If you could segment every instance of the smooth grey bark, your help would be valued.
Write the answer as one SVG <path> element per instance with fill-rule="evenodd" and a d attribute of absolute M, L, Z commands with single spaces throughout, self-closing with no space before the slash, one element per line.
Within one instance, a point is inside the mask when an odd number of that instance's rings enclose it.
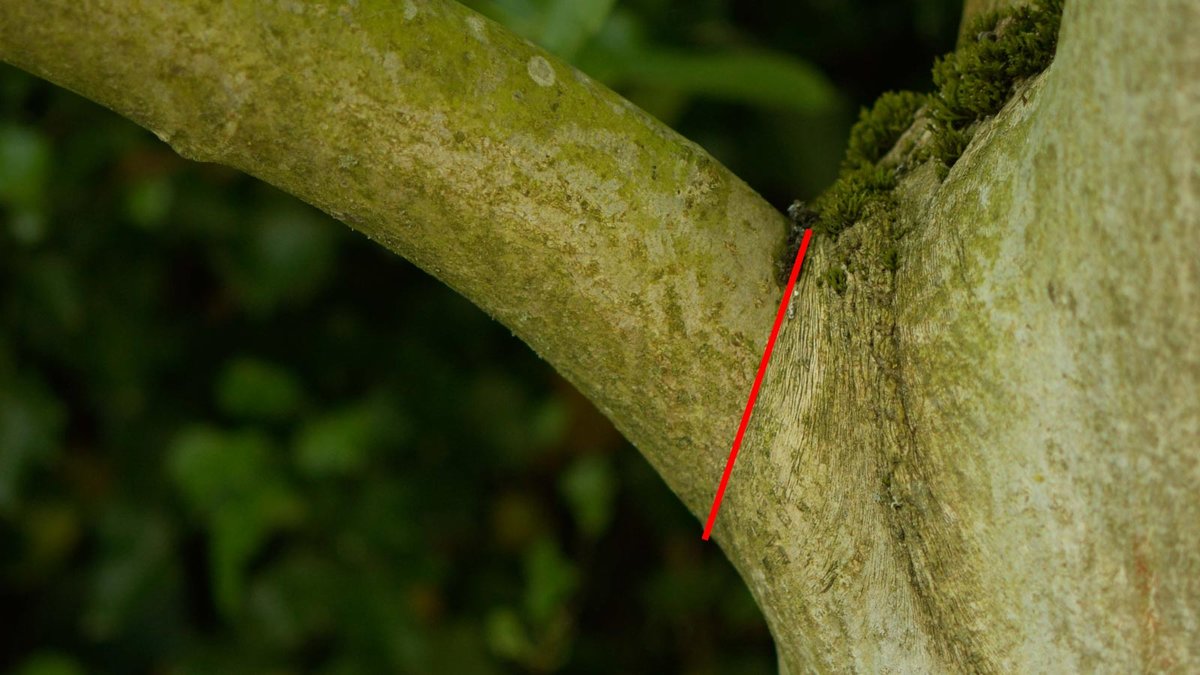
<path fill-rule="evenodd" d="M 783 671 L 941 672 L 1200 671 L 1200 154 L 1200 5 L 1189 0 L 1068 0 L 1057 61 L 982 129 L 944 183 L 927 165 L 900 185 L 899 240 L 869 220 L 813 247 L 794 318 L 786 324 L 715 533 L 748 582 L 773 628 Z M 0 57 L 105 103 L 156 131 L 186 155 L 235 165 L 312 201 L 444 279 L 519 333 L 586 392 L 641 448 L 696 514 L 707 510 L 777 298 L 770 261 L 782 236 L 781 217 L 699 150 L 569 68 L 463 9 L 446 2 L 198 2 L 10 0 L 0 7 Z M 836 256 L 853 270 L 845 295 L 817 285 L 815 273 Z M 893 274 L 877 263 L 883 248 L 899 244 L 901 265 Z"/>

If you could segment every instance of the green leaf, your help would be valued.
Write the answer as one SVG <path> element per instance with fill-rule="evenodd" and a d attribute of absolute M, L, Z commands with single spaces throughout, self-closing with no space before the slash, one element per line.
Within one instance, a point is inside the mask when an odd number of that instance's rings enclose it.
<path fill-rule="evenodd" d="M 21 484 L 29 470 L 38 463 L 46 461 L 60 445 L 65 419 L 65 413 L 60 403 L 39 379 L 8 377 L 0 371 L 0 512 L 12 511 L 19 504 Z"/>
<path fill-rule="evenodd" d="M 493 501 L 490 509 L 491 523 L 491 532 L 496 541 L 505 549 L 515 551 L 521 550 L 536 538 L 542 535 L 548 528 L 544 506 L 533 494 L 513 491 L 500 494 Z"/>
<path fill-rule="evenodd" d="M 23 244 L 33 244 L 42 240 L 46 233 L 46 215 L 42 209 L 50 171 L 51 159 L 50 145 L 39 130 L 20 126 L 7 126 L 0 126 L 0 206 L 9 206 L 9 229 L 15 239 Z"/>
<path fill-rule="evenodd" d="M 485 633 L 489 648 L 496 654 L 505 658 L 518 661 L 522 659 L 534 649 L 526 629 L 517 613 L 510 608 L 496 608 L 489 613 L 486 620 Z"/>
<path fill-rule="evenodd" d="M 567 502 L 578 526 L 583 533 L 590 538 L 596 538 L 607 528 L 612 516 L 616 484 L 613 470 L 607 457 L 599 455 L 587 455 L 579 459 L 569 467 L 559 482 L 559 488 Z"/>
<path fill-rule="evenodd" d="M 546 9 L 542 19 L 541 30 L 536 41 L 544 48 L 567 60 L 571 60 L 587 42 L 592 37 L 601 29 L 613 8 L 616 0 L 553 0 Z"/>
<path fill-rule="evenodd" d="M 273 420 L 286 419 L 296 412 L 302 402 L 303 396 L 300 384 L 290 372 L 267 362 L 250 357 L 241 357 L 228 362 L 217 379 L 217 399 L 220 409 L 231 416 L 255 420 Z"/>
<path fill-rule="evenodd" d="M 110 640 L 128 630 L 133 630 L 150 617 L 159 624 L 166 620 L 172 603 L 178 600 L 171 592 L 178 582 L 172 563 L 173 546 L 171 525 L 160 513 L 127 506 L 113 506 L 101 515 L 95 533 L 100 549 L 90 577 L 88 600 L 81 618 L 90 639 Z"/>
<path fill-rule="evenodd" d="M 14 239 L 23 244 L 30 245 L 38 243 L 45 237 L 47 230 L 46 217 L 40 209 L 29 207 L 15 207 L 10 218 L 9 229 Z"/>
<path fill-rule="evenodd" d="M 337 625 L 337 616 L 340 606 L 339 600 L 349 593 L 347 571 L 322 556 L 324 551 L 313 551 L 298 547 L 288 547 L 287 556 L 273 562 L 257 575 L 247 593 L 245 628 L 251 629 L 270 649 L 287 650 L 300 648 L 305 642 L 328 632 Z"/>
<path fill-rule="evenodd" d="M 245 500 L 254 494 L 263 480 L 270 477 L 270 444 L 265 436 L 256 432 L 229 432 L 209 427 L 195 427 L 184 431 L 175 440 L 168 452 L 168 468 L 171 476 L 189 505 L 198 512 L 206 514 L 214 513 L 227 504 Z"/>
<path fill-rule="evenodd" d="M 525 555 L 524 563 L 526 579 L 525 608 L 529 616 L 535 624 L 546 625 L 558 613 L 562 611 L 579 585 L 579 571 L 572 562 L 563 555 L 554 541 L 545 537 L 534 544 Z"/>
<path fill-rule="evenodd" d="M 570 413 L 567 406 L 561 398 L 551 398 L 536 407 L 530 415 L 529 426 L 529 444 L 538 447 L 548 447 L 559 443 L 565 437 L 570 421 Z"/>
<path fill-rule="evenodd" d="M 31 207 L 41 203 L 49 174 L 50 162 L 50 145 L 38 130 L 19 126 L 0 126 L 0 202 L 19 207 Z"/>
<path fill-rule="evenodd" d="M 220 509 L 214 514 L 210 523 L 209 557 L 213 578 L 214 593 L 217 606 L 229 615 L 233 613 L 243 604 L 244 568 L 269 533 L 269 525 L 260 509 L 230 507 Z"/>
<path fill-rule="evenodd" d="M 65 332 L 74 332 L 82 328 L 85 318 L 83 283 L 75 267 L 76 261 L 66 256 L 54 254 L 36 257 L 27 274 L 31 299 L 41 311 L 45 318 L 51 320 L 55 327 Z"/>
<path fill-rule="evenodd" d="M 15 671 L 14 675 L 84 675 L 85 672 L 78 662 L 66 655 L 54 653 L 44 653 L 29 658 Z"/>
<path fill-rule="evenodd" d="M 305 425 L 299 434 L 295 444 L 295 460 L 300 470 L 311 476 L 348 475 L 359 472 L 366 466 L 370 451 L 379 439 L 379 428 L 376 408 L 369 402 L 322 416 Z"/>
<path fill-rule="evenodd" d="M 284 305 L 306 299 L 323 284 L 335 260 L 334 223 L 305 208 L 293 205 L 268 209 L 258 218 L 246 223 L 246 237 L 239 242 L 235 254 L 223 256 L 218 266 L 225 281 L 234 289 L 243 307 L 255 313 L 269 313 Z"/>
<path fill-rule="evenodd" d="M 700 53 L 652 49 L 632 52 L 596 65 L 594 75 L 612 87 L 646 87 L 680 91 L 693 95 L 766 107 L 779 108 L 808 113 L 826 112 L 839 105 L 839 96 L 836 89 L 817 68 L 806 62 L 783 54 L 766 51 L 729 51 L 717 53 Z"/>
<path fill-rule="evenodd" d="M 168 462 L 170 473 L 186 500 L 206 525 L 210 539 L 210 559 L 213 571 L 216 602 L 223 611 L 230 613 L 241 606 L 244 566 L 272 531 L 296 521 L 300 510 L 298 501 L 283 480 L 271 456 L 271 447 L 266 437 L 256 432 L 226 432 L 210 428 L 200 427 L 183 432 L 171 447 Z"/>
<path fill-rule="evenodd" d="M 175 188 L 169 176 L 157 175 L 134 183 L 125 195 L 125 211 L 127 216 L 134 224 L 147 229 L 152 229 L 162 224 L 169 212 L 175 198 Z"/>

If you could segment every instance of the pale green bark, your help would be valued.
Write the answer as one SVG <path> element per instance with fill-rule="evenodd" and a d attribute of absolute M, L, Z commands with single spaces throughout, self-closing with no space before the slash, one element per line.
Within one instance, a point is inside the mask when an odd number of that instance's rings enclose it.
<path fill-rule="evenodd" d="M 1200 4 L 1178 0 L 1090 0 L 1068 2 L 1058 59 L 982 130 L 942 185 L 927 166 L 901 185 L 901 267 L 894 277 L 878 264 L 879 224 L 861 223 L 811 260 L 817 269 L 832 255 L 852 257 L 850 285 L 844 297 L 805 281 L 799 315 L 786 326 L 717 531 L 766 611 L 787 671 L 936 672 L 1200 672 Z"/>
<path fill-rule="evenodd" d="M 1190 0 L 1068 0 L 1058 59 L 982 129 L 943 184 L 926 165 L 900 185 L 901 267 L 894 275 L 878 265 L 879 249 L 894 244 L 870 221 L 814 245 L 794 319 L 786 324 L 715 533 L 746 578 L 772 626 L 784 671 L 898 672 L 1200 672 L 1200 227 L 1200 6 Z M 460 8 L 440 2 L 8 2 L 0 8 L 0 56 L 106 103 L 155 130 L 187 155 L 236 165 L 318 204 L 443 278 L 520 333 L 613 417 L 696 512 L 706 510 L 777 298 L 770 260 L 782 232 L 779 216 L 707 156 L 584 77 Z M 835 256 L 852 260 L 846 294 L 817 286 L 814 273 Z"/>
<path fill-rule="evenodd" d="M 331 213 L 449 284 L 513 330 L 582 390 L 631 438 L 692 508 L 699 511 L 710 496 L 778 300 L 772 266 L 785 232 L 784 218 L 707 154 L 607 89 L 481 16 L 446 0 L 233 0 L 222 2 L 159 0 L 6 0 L 0 7 L 0 57 L 110 107 L 152 130 L 186 157 L 230 165 L 268 181 Z"/>

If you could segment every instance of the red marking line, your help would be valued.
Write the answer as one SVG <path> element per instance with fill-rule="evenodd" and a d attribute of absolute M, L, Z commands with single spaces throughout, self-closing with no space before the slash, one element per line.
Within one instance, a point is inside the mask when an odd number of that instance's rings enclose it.
<path fill-rule="evenodd" d="M 807 229 L 804 233 L 778 312 L 767 343 L 738 429 L 701 538 L 706 541 L 709 539 L 741 445 L 779 332 L 801 268 L 812 233 L 811 229 Z"/>

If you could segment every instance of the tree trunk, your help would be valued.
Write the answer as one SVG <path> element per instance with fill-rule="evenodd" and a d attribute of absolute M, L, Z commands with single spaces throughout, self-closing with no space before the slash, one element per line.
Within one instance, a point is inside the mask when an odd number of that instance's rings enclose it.
<path fill-rule="evenodd" d="M 1057 61 L 988 123 L 942 185 L 927 166 L 901 186 L 900 268 L 894 275 L 879 269 L 880 230 L 865 222 L 843 235 L 835 254 L 851 256 L 854 270 L 843 297 L 806 279 L 798 315 L 784 332 L 717 532 L 761 602 L 788 669 L 924 672 L 1192 672 L 1200 669 L 1200 186 L 1200 6 L 1192 2 L 1068 2 Z M 834 251 L 822 246 L 812 264 L 817 270 Z"/>
<path fill-rule="evenodd" d="M 813 247 L 792 319 L 785 324 L 715 534 L 745 578 L 772 626 L 783 671 L 1019 672 L 1200 670 L 1200 160 L 1200 6 L 1189 0 L 1068 0 L 1057 60 L 983 127 L 943 183 L 927 164 L 899 186 L 898 229 L 867 221 Z M 0 11 L 0 57 L 108 105 L 159 133 L 186 156 L 234 165 L 315 203 L 435 274 L 514 329 L 611 415 L 696 514 L 708 508 L 778 297 L 771 261 L 782 243 L 782 218 L 704 153 L 572 69 L 462 8 L 439 0 L 292 3 L 8 0 Z M 852 270 L 844 293 L 816 283 L 816 273 L 836 258 Z M 900 266 L 891 272 L 877 261 L 897 246 Z"/>

